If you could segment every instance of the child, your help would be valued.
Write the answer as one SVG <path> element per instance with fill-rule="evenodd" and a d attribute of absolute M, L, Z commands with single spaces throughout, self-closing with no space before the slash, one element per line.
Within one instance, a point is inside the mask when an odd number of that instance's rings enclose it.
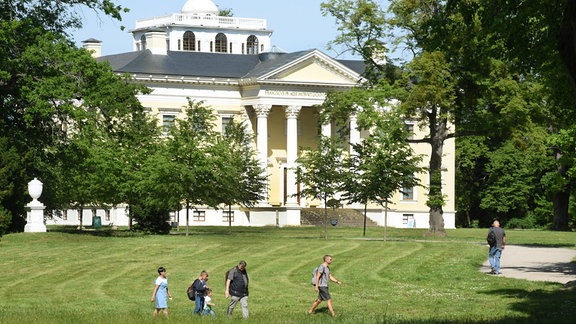
<path fill-rule="evenodd" d="M 150 302 L 154 302 L 156 299 L 156 307 L 153 316 L 156 316 L 161 309 L 167 318 L 168 317 L 167 296 L 172 301 L 172 296 L 168 289 L 168 283 L 166 275 L 166 269 L 163 267 L 159 267 L 158 272 L 159 276 L 155 281 L 155 285 Z"/>
<path fill-rule="evenodd" d="M 217 306 L 212 302 L 211 295 L 212 297 L 212 291 L 210 288 L 206 288 L 206 292 L 205 299 L 204 308 L 202 312 L 202 314 L 203 316 L 209 314 L 212 316 L 215 316 L 215 314 L 212 308 L 213 306 Z"/>
<path fill-rule="evenodd" d="M 207 271 L 203 270 L 200 274 L 199 278 L 198 278 L 193 282 L 193 286 L 196 292 L 195 301 L 195 305 L 194 314 L 201 315 L 204 305 L 205 299 L 205 293 L 207 285 L 208 275 Z"/>

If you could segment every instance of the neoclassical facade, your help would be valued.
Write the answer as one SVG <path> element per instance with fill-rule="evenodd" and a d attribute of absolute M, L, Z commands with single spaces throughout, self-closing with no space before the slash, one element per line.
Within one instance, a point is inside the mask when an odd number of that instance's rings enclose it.
<path fill-rule="evenodd" d="M 150 94 L 140 96 L 139 101 L 165 126 L 172 124 L 176 118 L 183 117 L 188 98 L 199 101 L 212 108 L 218 117 L 218 128 L 222 128 L 232 119 L 242 120 L 250 125 L 254 135 L 254 144 L 259 160 L 266 170 L 269 179 L 268 198 L 249 210 L 236 206 L 230 215 L 227 210 L 199 209 L 190 212 L 190 225 L 227 225 L 230 217 L 234 225 L 249 226 L 300 226 L 300 208 L 319 206 L 320 202 L 308 201 L 295 195 L 301 189 L 293 170 L 300 148 L 314 147 L 321 133 L 328 136 L 335 134 L 336 130 L 330 125 L 325 125 L 318 131 L 318 105 L 322 104 L 328 91 L 344 91 L 356 85 L 361 79 L 363 63 L 359 61 L 335 59 L 316 49 L 284 54 L 271 45 L 272 31 L 268 29 L 266 19 L 260 19 L 218 16 L 218 7 L 211 0 L 187 0 L 180 13 L 137 21 L 133 31 L 133 51 L 96 58 L 109 62 L 117 73 L 130 73 L 134 82 L 141 83 L 153 90 Z M 388 212 L 387 225 L 395 227 L 428 227 L 428 210 L 425 189 L 417 186 L 396 194 Z M 445 228 L 454 228 L 454 141 L 446 142 L 444 162 L 444 192 L 448 199 L 444 210 Z M 123 225 L 128 221 L 123 207 L 110 210 L 96 209 L 85 212 L 85 223 L 90 224 L 92 215 L 101 216 L 103 224 Z M 369 217 L 380 225 L 384 225 L 384 211 L 377 206 L 370 206 Z M 352 117 L 349 138 L 351 143 L 361 141 L 362 133 L 356 130 L 355 121 Z M 93 50 L 94 56 L 100 56 L 100 41 L 91 39 L 84 42 L 86 48 Z M 185 224 L 185 211 L 174 211 L 172 222 Z M 429 154 L 430 146 L 423 144 L 414 144 L 415 153 Z M 408 122 L 415 137 L 420 137 L 427 132 Z M 421 174 L 422 184 L 428 184 L 427 174 Z M 344 206 L 351 209 L 360 206 Z"/>

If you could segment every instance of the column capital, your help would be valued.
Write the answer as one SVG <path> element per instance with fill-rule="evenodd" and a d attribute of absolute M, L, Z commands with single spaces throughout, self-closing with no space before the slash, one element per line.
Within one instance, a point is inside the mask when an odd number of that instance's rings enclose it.
<path fill-rule="evenodd" d="M 270 104 L 256 104 L 258 105 L 254 105 L 253 107 L 257 115 L 257 117 L 264 117 L 264 118 L 268 117 L 268 115 L 272 107 L 272 105 Z"/>
<path fill-rule="evenodd" d="M 291 105 L 287 105 L 289 106 L 284 106 L 285 110 L 286 118 L 290 119 L 293 118 L 297 118 L 302 107 L 303 106 Z"/>

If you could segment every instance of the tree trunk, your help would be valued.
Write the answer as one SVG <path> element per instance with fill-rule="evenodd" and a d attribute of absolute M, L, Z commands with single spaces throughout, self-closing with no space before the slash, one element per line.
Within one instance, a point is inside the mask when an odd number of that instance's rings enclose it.
<path fill-rule="evenodd" d="M 363 237 L 367 236 L 366 235 L 367 212 L 367 202 L 365 202 L 364 205 L 364 215 L 363 232 Z"/>
<path fill-rule="evenodd" d="M 553 222 L 553 230 L 560 231 L 568 231 L 569 229 L 568 219 L 569 219 L 568 209 L 569 203 L 570 193 L 568 189 L 564 189 L 564 190 L 555 194 L 553 198 L 553 207 L 554 211 Z"/>
<path fill-rule="evenodd" d="M 560 29 L 558 40 L 558 48 L 560 55 L 572 82 L 573 89 L 576 90 L 576 0 L 567 0 Z"/>
<path fill-rule="evenodd" d="M 561 57 L 571 81 L 573 89 L 576 91 L 576 0 L 567 0 L 564 12 L 558 39 L 558 47 Z M 555 194 L 553 201 L 554 214 L 553 219 L 553 230 L 564 231 L 569 230 L 568 222 L 569 218 L 568 209 L 571 188 L 568 187 Z M 558 172 L 562 174 L 564 170 L 560 166 Z M 559 157 L 557 153 L 556 157 L 557 161 Z"/>
<path fill-rule="evenodd" d="M 427 203 L 430 208 L 429 215 L 429 228 L 428 235 L 446 235 L 444 227 L 443 211 L 444 199 L 442 188 L 442 160 L 444 140 L 447 138 L 447 120 L 443 118 L 437 118 L 437 112 L 432 112 L 429 114 L 430 140 L 431 150 L 429 166 L 429 190 Z"/>

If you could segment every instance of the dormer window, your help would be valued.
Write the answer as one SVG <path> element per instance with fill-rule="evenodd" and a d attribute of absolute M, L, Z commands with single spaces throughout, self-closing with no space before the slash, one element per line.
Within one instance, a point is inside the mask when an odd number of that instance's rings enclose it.
<path fill-rule="evenodd" d="M 215 38 L 215 52 L 225 53 L 229 52 L 227 50 L 227 39 L 226 35 L 222 33 L 218 33 Z"/>
<path fill-rule="evenodd" d="M 144 35 L 142 35 L 140 39 L 140 50 L 142 50 L 142 51 L 146 50 L 146 36 Z"/>
<path fill-rule="evenodd" d="M 186 31 L 184 34 L 183 39 L 183 50 L 186 51 L 195 51 L 195 44 L 196 40 L 195 35 L 194 33 L 190 31 Z"/>
<path fill-rule="evenodd" d="M 255 35 L 251 35 L 247 38 L 246 45 L 246 54 L 258 54 L 258 39 Z"/>

